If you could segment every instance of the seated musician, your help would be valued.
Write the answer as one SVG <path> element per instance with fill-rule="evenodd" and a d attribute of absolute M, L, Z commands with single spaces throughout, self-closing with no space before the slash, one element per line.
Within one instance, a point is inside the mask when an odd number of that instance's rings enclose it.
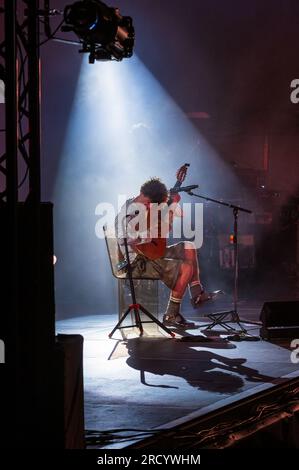
<path fill-rule="evenodd" d="M 157 245 L 149 235 L 151 231 L 147 230 L 145 234 L 136 231 L 135 235 L 127 234 L 128 249 L 134 277 L 150 277 L 158 273 L 159 278 L 171 291 L 166 311 L 163 317 L 163 323 L 167 326 L 177 326 L 185 328 L 193 325 L 184 318 L 181 312 L 181 305 L 183 297 L 188 287 L 193 308 L 200 306 L 202 302 L 211 298 L 209 294 L 205 292 L 201 283 L 196 248 L 192 242 L 183 241 L 166 247 L 166 239 L 161 238 L 162 246 L 165 240 L 165 247 L 161 254 Z M 167 221 L 169 234 L 172 228 L 173 217 L 182 215 L 178 203 L 180 199 L 179 193 L 169 194 L 165 185 L 157 178 L 151 178 L 142 185 L 138 196 L 127 201 L 125 205 L 125 211 L 121 210 L 116 219 L 116 225 L 118 232 L 119 247 L 125 258 L 125 250 L 123 242 L 123 232 L 119 226 L 125 217 L 130 218 L 140 212 L 134 208 L 145 207 L 147 214 L 151 209 L 152 205 L 164 203 L 172 204 L 170 214 Z M 158 253 L 155 257 L 155 249 Z"/>

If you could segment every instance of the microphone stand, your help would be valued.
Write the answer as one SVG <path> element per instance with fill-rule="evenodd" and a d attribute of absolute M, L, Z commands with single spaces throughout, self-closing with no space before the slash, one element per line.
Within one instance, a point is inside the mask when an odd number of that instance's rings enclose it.
<path fill-rule="evenodd" d="M 126 259 L 127 274 L 129 281 L 130 290 L 132 302 L 128 307 L 124 314 L 121 317 L 116 325 L 108 336 L 111 338 L 117 329 L 121 329 L 137 327 L 139 331 L 142 337 L 144 332 L 143 327 L 143 323 L 155 323 L 169 335 L 174 338 L 175 334 L 162 323 L 151 313 L 141 304 L 137 303 L 134 283 L 133 280 L 133 273 L 132 266 L 130 261 L 127 238 L 127 227 L 124 228 L 124 222 L 127 218 L 123 218 L 122 223 L 124 238 L 123 237 L 124 242 Z M 126 318 L 133 310 L 134 316 L 135 324 L 127 326 L 122 326 L 123 322 Z M 147 318 L 148 316 L 149 320 L 142 320 L 140 314 L 140 310 Z"/>
<path fill-rule="evenodd" d="M 213 202 L 230 208 L 233 210 L 234 222 L 234 233 L 233 237 L 234 255 L 234 280 L 233 303 L 233 309 L 228 311 L 211 314 L 211 319 L 215 323 L 207 325 L 207 329 L 211 329 L 217 323 L 221 325 L 228 331 L 234 332 L 237 331 L 228 324 L 232 322 L 237 323 L 241 331 L 240 333 L 244 337 L 248 331 L 241 325 L 241 321 L 238 312 L 238 290 L 239 268 L 239 261 L 238 257 L 239 253 L 238 246 L 238 218 L 239 212 L 243 212 L 249 214 L 253 213 L 251 210 L 229 203 L 194 193 L 191 189 L 188 193 L 189 195 L 194 196 L 200 198 L 209 202 Z M 231 318 L 230 322 L 225 319 L 230 316 Z M 215 320 L 215 315 L 217 316 Z"/>

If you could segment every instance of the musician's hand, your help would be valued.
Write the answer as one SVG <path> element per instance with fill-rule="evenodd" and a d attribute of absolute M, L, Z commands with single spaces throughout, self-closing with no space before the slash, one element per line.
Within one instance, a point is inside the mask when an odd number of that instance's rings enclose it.
<path fill-rule="evenodd" d="M 183 216 L 183 212 L 179 202 L 181 199 L 180 195 L 177 193 L 171 193 L 170 196 L 170 206 L 172 210 L 171 210 L 169 214 L 170 230 L 172 229 L 172 224 L 174 216 L 175 217 L 181 217 Z M 171 205 L 174 204 L 174 206 Z"/>
<path fill-rule="evenodd" d="M 128 246 L 130 246 L 134 247 L 136 245 L 140 243 L 140 239 L 139 237 L 137 238 L 127 238 L 127 242 Z M 121 243 L 124 244 L 124 243 L 125 242 Z"/>
<path fill-rule="evenodd" d="M 174 203 L 178 203 L 181 199 L 181 195 L 180 197 L 179 193 L 173 193 L 171 194 L 170 195 L 171 201 Z"/>
<path fill-rule="evenodd" d="M 133 248 L 137 245 L 148 243 L 152 240 L 151 238 L 146 236 L 143 232 L 143 234 L 136 232 L 136 238 L 129 238 L 127 239 L 127 243 L 128 245 L 133 247 Z"/>

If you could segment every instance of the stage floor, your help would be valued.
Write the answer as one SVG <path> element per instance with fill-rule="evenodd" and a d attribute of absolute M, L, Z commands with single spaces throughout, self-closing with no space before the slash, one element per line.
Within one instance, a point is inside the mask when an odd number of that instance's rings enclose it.
<path fill-rule="evenodd" d="M 299 373 L 299 365 L 291 362 L 290 349 L 264 341 L 253 342 L 249 341 L 235 342 L 224 339 L 222 335 L 228 335 L 222 330 L 213 331 L 209 342 L 201 342 L 195 336 L 200 335 L 200 329 L 193 329 L 186 332 L 187 337 L 178 337 L 174 339 L 166 337 L 139 337 L 123 340 L 118 332 L 114 335 L 120 339 L 109 339 L 108 335 L 117 321 L 117 315 L 93 315 L 73 318 L 57 322 L 57 333 L 83 335 L 84 341 L 85 429 L 90 430 L 104 430 L 134 428 L 146 430 L 161 426 L 194 413 L 214 406 L 218 408 L 223 403 L 236 400 L 249 391 L 253 393 L 263 385 L 272 386 L 288 379 L 286 375 Z M 240 307 L 240 317 L 250 320 L 257 319 L 260 306 L 249 305 Z M 258 334 L 259 329 L 255 326 L 247 324 L 250 335 Z M 197 322 L 199 318 L 192 314 L 187 317 Z"/>

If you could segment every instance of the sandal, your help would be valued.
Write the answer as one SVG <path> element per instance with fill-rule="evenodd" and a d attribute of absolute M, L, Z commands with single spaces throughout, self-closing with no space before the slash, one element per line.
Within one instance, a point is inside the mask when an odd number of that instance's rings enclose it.
<path fill-rule="evenodd" d="M 207 292 L 203 291 L 199 295 L 191 299 L 190 300 L 193 307 L 193 308 L 197 308 L 199 307 L 205 302 L 209 300 L 213 300 L 218 297 L 219 294 L 223 294 L 223 291 L 219 290 L 211 292 Z"/>

